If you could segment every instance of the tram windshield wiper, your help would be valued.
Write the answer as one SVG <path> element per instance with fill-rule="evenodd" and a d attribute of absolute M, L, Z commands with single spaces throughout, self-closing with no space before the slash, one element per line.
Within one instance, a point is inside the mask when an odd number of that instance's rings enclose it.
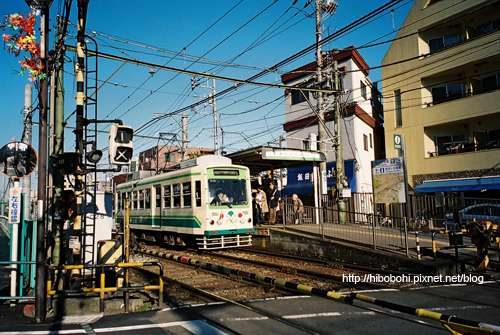
<path fill-rule="evenodd" d="M 226 205 L 230 208 L 232 208 L 232 205 L 231 204 L 227 202 L 224 202 L 220 204 L 225 205 Z"/>

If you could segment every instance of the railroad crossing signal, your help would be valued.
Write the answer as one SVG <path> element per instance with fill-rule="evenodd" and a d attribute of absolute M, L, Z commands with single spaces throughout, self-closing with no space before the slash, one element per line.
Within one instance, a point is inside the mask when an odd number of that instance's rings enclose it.
<path fill-rule="evenodd" d="M 116 165 L 130 165 L 131 163 L 133 152 L 132 140 L 133 136 L 133 130 L 131 127 L 123 125 L 112 125 L 109 134 L 108 148 L 109 152 L 109 163 Z"/>

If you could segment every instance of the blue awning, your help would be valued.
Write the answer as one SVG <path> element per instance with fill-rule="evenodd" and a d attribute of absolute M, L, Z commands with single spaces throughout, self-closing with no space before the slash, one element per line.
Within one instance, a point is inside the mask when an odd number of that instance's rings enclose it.
<path fill-rule="evenodd" d="M 416 186 L 414 189 L 415 193 L 442 192 L 470 191 L 476 191 L 496 189 L 500 189 L 500 177 L 493 176 L 495 177 L 482 177 L 474 178 L 454 179 L 444 180 L 426 181 L 420 185 Z"/>

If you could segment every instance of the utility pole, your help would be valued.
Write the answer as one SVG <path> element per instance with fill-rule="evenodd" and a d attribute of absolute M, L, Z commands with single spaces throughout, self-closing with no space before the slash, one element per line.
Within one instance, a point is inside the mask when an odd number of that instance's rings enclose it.
<path fill-rule="evenodd" d="M 39 99 L 40 103 L 39 114 L 39 142 L 38 183 L 38 209 L 36 259 L 35 306 L 35 321 L 38 323 L 44 322 L 46 315 L 46 282 L 45 273 L 46 253 L 45 238 L 47 198 L 47 124 L 48 96 L 48 52 L 49 14 L 52 0 L 46 0 L 44 1 L 27 1 L 28 5 L 41 9 L 40 34 L 40 56 L 43 66 L 44 79 L 40 79 L 40 86 Z"/>
<path fill-rule="evenodd" d="M 343 148 L 341 132 L 342 126 L 342 117 L 340 111 L 340 97 L 339 88 L 340 90 L 338 71 L 338 66 L 337 61 L 334 61 L 333 68 L 334 66 L 334 87 L 335 93 L 334 109 L 335 133 L 336 137 L 335 146 L 336 168 L 336 187 L 338 194 L 344 187 L 344 167 Z M 345 203 L 344 199 L 339 199 L 338 204 L 339 219 L 340 223 L 345 223 Z"/>
<path fill-rule="evenodd" d="M 54 71 L 53 82 L 53 92 L 52 96 L 54 101 L 54 105 L 53 112 L 51 116 L 51 129 L 53 133 L 51 139 L 51 155 L 59 155 L 63 154 L 64 148 L 64 79 L 64 54 L 63 52 L 55 56 L 58 57 Z M 52 258 L 53 264 L 62 265 L 61 253 L 62 255 L 63 220 L 56 219 L 57 204 L 64 188 L 64 176 L 60 169 L 51 169 L 53 187 L 52 194 L 52 205 L 51 210 L 53 226 L 52 231 L 54 238 L 54 248 L 52 254 Z M 58 22 L 56 34 L 56 38 L 59 42 L 66 37 L 61 36 L 63 29 L 63 17 L 58 16 L 57 19 Z"/>
<path fill-rule="evenodd" d="M 189 144 L 188 137 L 188 114 L 184 113 L 180 116 L 182 119 L 181 124 L 180 124 L 175 120 L 175 116 L 180 117 L 178 116 L 180 115 L 169 115 L 179 127 L 181 129 L 182 133 L 181 153 L 182 157 L 182 161 L 184 161 L 188 159 L 188 142 Z M 152 117 L 163 117 L 167 115 L 167 114 L 154 113 Z M 167 133 L 160 133 L 160 138 L 162 134 L 172 135 L 176 135 L 178 134 Z"/>
<path fill-rule="evenodd" d="M 322 19 L 321 21 L 323 0 L 315 0 L 316 16 L 316 58 L 317 62 L 316 73 L 316 79 L 320 86 L 323 81 L 323 72 L 322 45 L 321 43 L 322 39 Z M 326 147 L 325 138 L 326 140 L 325 129 L 323 128 L 324 120 L 324 105 L 323 92 L 319 91 L 318 93 L 317 104 L 318 118 L 322 120 L 318 120 L 318 150 L 326 156 Z M 318 182 L 319 186 L 318 194 L 318 207 L 323 207 L 323 196 L 326 192 L 326 183 L 323 182 L 323 178 L 326 178 L 326 160 L 319 163 L 319 178 Z"/>
<path fill-rule="evenodd" d="M 218 133 L 217 126 L 216 97 L 216 91 L 215 78 L 212 78 L 213 82 L 213 86 L 208 86 L 208 78 L 206 86 L 202 86 L 198 84 L 196 78 L 192 79 L 191 78 L 192 86 L 193 91 L 196 86 L 208 88 L 212 90 L 212 93 L 208 96 L 209 98 L 208 103 L 212 108 L 212 113 L 201 112 L 197 112 L 195 113 L 202 114 L 212 115 L 214 120 L 214 150 L 215 154 L 218 154 Z"/>
<path fill-rule="evenodd" d="M 30 115 L 32 111 L 31 107 L 32 103 L 32 85 L 26 83 L 24 93 L 24 123 L 25 135 L 23 139 L 22 138 L 23 142 L 31 146 L 32 142 L 32 123 Z M 25 194 L 24 207 L 23 205 L 25 218 L 31 213 L 30 208 L 31 180 L 31 176 L 26 176 L 23 180 L 23 193 Z M 29 217 L 28 221 L 31 221 L 31 217 Z"/>

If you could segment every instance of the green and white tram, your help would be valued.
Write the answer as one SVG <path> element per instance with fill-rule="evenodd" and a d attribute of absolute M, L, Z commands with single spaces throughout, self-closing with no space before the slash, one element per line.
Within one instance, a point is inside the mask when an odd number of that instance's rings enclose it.
<path fill-rule="evenodd" d="M 116 220 L 117 226 L 121 226 L 125 218 L 125 210 L 126 198 L 130 199 L 130 228 L 138 238 L 160 241 L 175 242 L 179 237 L 187 246 L 195 246 L 201 249 L 214 249 L 251 246 L 251 235 L 254 231 L 252 219 L 252 208 L 249 170 L 246 166 L 232 165 L 231 159 L 221 156 L 209 155 L 200 157 L 181 163 L 181 169 L 120 184 L 116 188 L 115 198 Z"/>

